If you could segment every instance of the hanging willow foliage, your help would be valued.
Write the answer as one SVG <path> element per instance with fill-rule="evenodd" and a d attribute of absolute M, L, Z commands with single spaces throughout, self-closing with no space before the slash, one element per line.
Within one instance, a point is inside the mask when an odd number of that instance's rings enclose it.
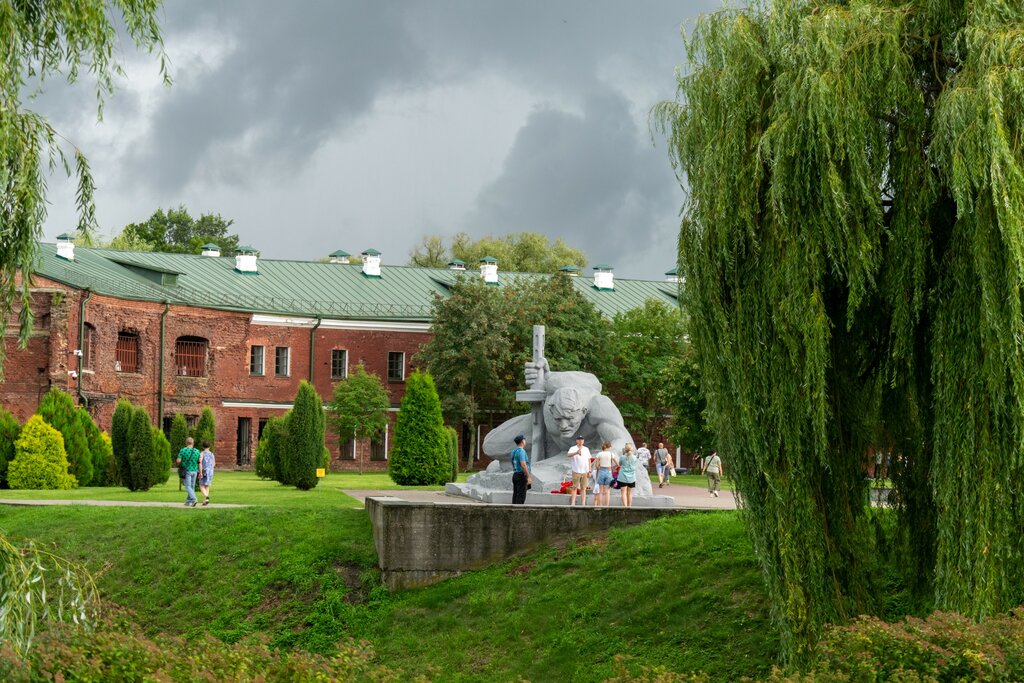
<path fill-rule="evenodd" d="M 688 193 L 679 243 L 684 295 L 720 447 L 746 503 L 745 518 L 762 565 L 788 657 L 800 660 L 816 640 L 822 624 L 871 610 L 873 535 L 868 526 L 864 472 L 872 449 L 891 450 L 896 501 L 917 590 L 929 592 L 938 606 L 978 617 L 1005 610 L 1024 600 L 1022 505 L 1024 429 L 1024 171 L 1024 6 L 1017 0 L 766 0 L 701 18 L 685 43 L 691 70 L 680 72 L 678 100 L 657 105 L 653 117 L 669 137 L 672 161 Z"/>

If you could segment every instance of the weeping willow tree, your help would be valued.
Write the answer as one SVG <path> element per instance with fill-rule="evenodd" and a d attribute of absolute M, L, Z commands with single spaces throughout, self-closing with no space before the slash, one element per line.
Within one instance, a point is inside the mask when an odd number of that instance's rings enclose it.
<path fill-rule="evenodd" d="M 1022 455 L 1024 444 L 1024 7 L 1018 0 L 766 0 L 701 18 L 686 42 L 690 69 L 679 72 L 677 101 L 658 104 L 653 115 L 669 138 L 672 162 L 688 193 L 679 245 L 683 302 L 692 317 L 692 339 L 702 363 L 705 390 L 722 451 L 746 503 L 744 513 L 768 586 L 788 657 L 798 660 L 809 652 L 823 624 L 871 610 L 873 534 L 866 503 L 865 466 L 873 449 L 891 452 L 895 500 L 917 589 L 941 607 L 980 617 L 1012 608 L 1024 599 L 1024 509 Z"/>

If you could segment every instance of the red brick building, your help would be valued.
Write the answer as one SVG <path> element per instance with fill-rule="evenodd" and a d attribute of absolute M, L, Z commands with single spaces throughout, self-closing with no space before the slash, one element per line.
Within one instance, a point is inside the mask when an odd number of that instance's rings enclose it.
<path fill-rule="evenodd" d="M 40 244 L 41 260 L 33 278 L 31 304 L 36 322 L 26 350 L 17 349 L 17 316 L 9 320 L 4 341 L 6 345 L 5 381 L 0 384 L 0 403 L 22 422 L 34 412 L 44 392 L 56 385 L 79 397 L 102 429 L 108 430 L 116 401 L 122 396 L 146 408 L 155 421 L 167 428 L 174 415 L 183 414 L 193 423 L 205 405 L 213 410 L 217 427 L 216 451 L 223 466 L 249 467 L 263 424 L 289 409 L 301 379 L 309 380 L 326 400 L 332 395 L 332 385 L 358 363 L 384 379 L 396 412 L 413 356 L 430 337 L 430 304 L 435 293 L 444 296 L 459 273 L 455 270 L 381 266 L 379 253 L 368 249 L 362 265 L 347 264 L 341 251 L 329 263 L 263 260 L 246 247 L 235 258 L 90 249 L 60 239 L 57 245 Z M 651 295 L 675 302 L 674 283 L 610 280 L 610 269 L 601 271 L 601 288 L 580 277 L 580 288 L 607 314 L 639 306 Z M 342 443 L 329 431 L 328 441 L 333 467 L 385 467 L 391 428 L 378 442 Z M 500 279 L 523 276 L 483 269 L 484 276 Z"/>

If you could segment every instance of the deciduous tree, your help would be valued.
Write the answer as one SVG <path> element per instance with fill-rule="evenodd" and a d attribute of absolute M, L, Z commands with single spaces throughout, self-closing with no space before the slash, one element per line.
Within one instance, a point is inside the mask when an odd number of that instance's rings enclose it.
<path fill-rule="evenodd" d="M 460 259 L 473 269 L 486 255 L 495 258 L 503 270 L 521 272 L 554 273 L 566 265 L 574 265 L 582 269 L 586 264 L 586 258 L 583 252 L 567 245 L 560 237 L 551 242 L 545 234 L 530 232 L 522 232 L 495 237 L 491 236 L 474 239 L 467 234 L 460 232 L 453 236 L 447 245 L 442 237 L 435 235 L 428 235 L 414 248 L 410 256 L 410 265 L 443 268 L 453 259 Z"/>
<path fill-rule="evenodd" d="M 162 51 L 161 33 L 157 19 L 160 0 L 133 0 L 129 2 L 111 2 L 107 0 L 84 0 L 74 3 L 30 2 L 4 3 L 0 23 L 0 45 L 4 45 L 0 81 L 0 243 L 0 320 L 5 321 L 19 303 L 19 342 L 26 345 L 32 326 L 29 296 L 39 240 L 46 215 L 46 177 L 52 166 L 61 166 L 68 176 L 75 175 L 79 184 L 76 195 L 80 232 L 87 233 L 94 227 L 93 181 L 84 153 L 63 138 L 42 115 L 25 107 L 25 99 L 33 97 L 48 79 L 61 76 L 74 83 L 85 66 L 95 80 L 98 111 L 102 114 L 103 100 L 113 92 L 115 76 L 121 73 L 118 36 L 123 34 L 144 50 L 160 52 L 161 72 L 167 80 Z M 0 381 L 2 377 L 4 345 L 0 344 Z M 19 288 L 15 275 L 20 271 L 24 275 Z"/>
<path fill-rule="evenodd" d="M 363 364 L 359 362 L 347 377 L 335 383 L 330 408 L 332 426 L 339 435 L 339 443 L 344 443 L 350 439 L 356 440 L 373 438 L 383 433 L 388 423 L 387 414 L 390 407 L 390 398 L 379 377 L 366 371 Z M 362 474 L 362 458 L 360 458 L 359 467 Z"/>
<path fill-rule="evenodd" d="M 200 254 L 202 245 L 213 242 L 219 246 L 222 254 L 233 254 L 239 246 L 239 238 L 237 234 L 227 232 L 234 220 L 225 219 L 219 214 L 203 214 L 197 219 L 192 218 L 187 209 L 182 205 L 165 211 L 159 208 L 147 221 L 127 225 L 112 241 L 111 246 L 116 242 L 126 245 L 139 245 L 145 250 L 174 253 Z"/>
<path fill-rule="evenodd" d="M 689 187 L 680 237 L 680 267 L 687 277 L 683 295 L 718 443 L 743 495 L 747 519 L 789 656 L 801 657 L 811 649 L 823 625 L 871 610 L 871 538 L 866 527 L 864 468 L 868 448 L 890 448 L 894 455 L 894 501 L 910 542 L 900 550 L 923 592 L 939 607 L 980 617 L 1009 610 L 1024 600 L 1024 498 L 1016 494 L 1024 472 L 1024 429 L 1024 253 L 1024 32 L 1024 6 L 1020 2 L 943 0 L 778 1 L 704 17 L 687 40 L 691 67 L 680 72 L 678 102 L 660 104 L 655 116 L 669 131 L 672 160 Z"/>

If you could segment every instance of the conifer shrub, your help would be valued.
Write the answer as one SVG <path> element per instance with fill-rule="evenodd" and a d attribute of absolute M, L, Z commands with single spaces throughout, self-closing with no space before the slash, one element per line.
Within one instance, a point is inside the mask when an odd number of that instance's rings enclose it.
<path fill-rule="evenodd" d="M 128 434 L 133 414 L 135 409 L 129 401 L 122 399 L 117 402 L 113 415 L 110 436 L 118 483 L 131 489 L 131 469 L 128 455 L 129 451 Z"/>
<path fill-rule="evenodd" d="M 11 413 L 0 407 L 0 488 L 9 488 L 7 482 L 7 471 L 9 463 L 15 458 L 15 443 L 21 433 L 21 426 Z"/>
<path fill-rule="evenodd" d="M 212 410 L 208 407 L 204 407 L 192 435 L 197 448 L 201 448 L 202 443 L 207 442 L 213 447 L 215 443 L 215 422 Z"/>
<path fill-rule="evenodd" d="M 68 472 L 69 464 L 63 443 L 63 438 L 60 432 L 48 424 L 38 415 L 34 415 L 26 422 L 15 444 L 15 457 L 8 465 L 8 481 L 11 489 L 55 489 L 60 490 L 73 488 L 78 485 L 75 477 Z"/>
<path fill-rule="evenodd" d="M 282 481 L 277 457 L 283 444 L 287 441 L 287 428 L 283 417 L 274 417 L 269 420 L 264 427 L 263 432 L 258 443 L 255 455 L 255 473 L 261 479 Z"/>
<path fill-rule="evenodd" d="M 153 481 L 158 484 L 166 483 L 170 477 L 172 465 L 172 453 L 170 444 L 167 438 L 161 429 L 154 427 L 152 429 L 153 447 L 152 472 Z"/>
<path fill-rule="evenodd" d="M 103 434 L 87 411 L 79 406 L 77 410 L 77 416 L 86 436 L 92 464 L 92 475 L 91 486 L 111 486 L 116 484 L 116 470 L 113 463 L 112 454 L 109 438 L 104 439 Z"/>
<path fill-rule="evenodd" d="M 319 481 L 315 470 L 321 466 L 323 454 L 325 430 L 325 417 L 322 399 L 310 383 L 302 380 L 294 401 L 293 407 L 287 420 L 288 448 L 286 453 L 279 452 L 277 461 L 286 483 L 302 490 L 313 489 Z"/>
<path fill-rule="evenodd" d="M 323 447 L 320 465 L 320 467 L 324 469 L 326 474 L 330 472 L 331 454 L 329 449 L 325 444 Z"/>
<path fill-rule="evenodd" d="M 189 432 L 185 416 L 181 414 L 175 414 L 172 420 L 169 436 L 169 441 L 171 452 L 175 454 L 179 452 L 185 445 Z"/>
<path fill-rule="evenodd" d="M 37 411 L 45 422 L 61 432 L 69 465 L 69 470 L 76 478 L 80 485 L 87 486 L 91 484 L 93 475 L 92 457 L 87 436 L 74 401 L 71 395 L 55 387 L 44 396 Z"/>
<path fill-rule="evenodd" d="M 128 431 L 128 457 L 130 477 L 126 485 L 131 491 L 146 491 L 158 482 L 155 473 L 156 469 L 153 430 L 150 424 L 148 413 L 144 408 L 138 407 L 133 411 Z"/>
<path fill-rule="evenodd" d="M 451 473 L 451 466 L 448 460 L 447 439 L 444 428 L 441 405 L 431 374 L 417 371 L 411 374 L 406 383 L 406 391 L 401 403 L 395 430 L 395 446 L 389 455 L 388 470 L 391 479 L 401 485 L 428 485 L 445 483 Z"/>
<path fill-rule="evenodd" d="M 444 429 L 447 438 L 446 445 L 446 451 L 448 456 L 450 469 L 450 474 L 448 481 L 453 482 L 457 481 L 459 469 L 458 446 L 458 432 L 453 428 L 446 425 Z"/>

